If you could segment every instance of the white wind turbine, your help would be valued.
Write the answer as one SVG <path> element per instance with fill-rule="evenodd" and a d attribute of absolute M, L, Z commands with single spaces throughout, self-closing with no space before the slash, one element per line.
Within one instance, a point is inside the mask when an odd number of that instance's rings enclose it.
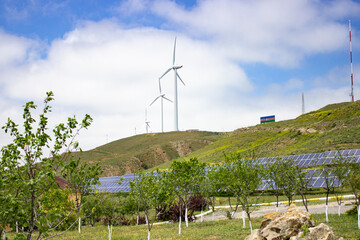
<path fill-rule="evenodd" d="M 147 108 L 145 108 L 145 120 L 146 132 L 147 134 L 150 127 L 149 123 L 150 123 L 147 119 Z"/>
<path fill-rule="evenodd" d="M 175 38 L 173 54 L 173 65 L 167 70 L 165 72 L 159 79 L 159 83 L 160 91 L 161 93 L 160 79 L 166 75 L 166 74 L 172 70 L 174 70 L 174 125 L 175 131 L 179 131 L 178 124 L 178 101 L 177 82 L 177 78 L 179 78 L 181 82 L 185 85 L 185 84 L 177 72 L 177 69 L 179 69 L 183 66 L 181 65 L 175 65 L 175 56 L 176 42 L 176 38 Z"/>
<path fill-rule="evenodd" d="M 160 89 L 159 87 L 160 91 L 160 95 L 154 99 L 150 105 L 151 107 L 153 103 L 155 103 L 160 97 L 161 103 L 161 126 L 162 132 L 164 132 L 163 125 L 163 99 L 167 100 L 168 101 L 172 102 L 171 100 L 165 97 L 165 94 L 162 94 L 161 91 L 161 87 L 159 84 Z"/>

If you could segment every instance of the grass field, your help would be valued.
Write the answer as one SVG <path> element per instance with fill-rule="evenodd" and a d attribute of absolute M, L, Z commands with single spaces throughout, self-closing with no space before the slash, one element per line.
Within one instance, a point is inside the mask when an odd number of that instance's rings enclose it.
<path fill-rule="evenodd" d="M 151 239 L 230 239 L 243 239 L 251 233 L 248 224 L 244 230 L 242 227 L 242 220 L 238 219 L 231 220 L 226 220 L 212 221 L 200 223 L 190 223 L 187 229 L 183 223 L 182 227 L 182 235 L 178 236 L 178 224 L 174 223 L 159 225 L 155 225 L 151 233 Z M 341 216 L 333 215 L 329 215 L 329 221 L 328 225 L 332 227 L 337 238 L 342 237 L 345 239 L 360 239 L 360 230 L 357 229 L 357 221 L 356 216 L 351 216 L 344 214 Z M 83 227 L 81 235 L 76 231 L 70 231 L 62 235 L 55 238 L 63 240 L 67 239 L 94 240 L 108 239 L 108 230 L 106 226 L 98 225 L 95 227 Z M 147 228 L 144 224 L 139 226 L 119 226 L 113 227 L 113 231 L 112 240 L 129 239 L 147 239 Z M 314 214 L 313 216 L 317 225 L 325 221 L 325 214 Z M 253 218 L 253 229 L 259 228 L 262 218 Z M 14 234 L 11 233 L 7 235 L 10 239 L 14 239 Z"/>

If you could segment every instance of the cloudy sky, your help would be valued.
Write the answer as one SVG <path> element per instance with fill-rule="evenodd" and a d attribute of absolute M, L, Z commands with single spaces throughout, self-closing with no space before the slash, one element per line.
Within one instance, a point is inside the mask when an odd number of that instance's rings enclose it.
<path fill-rule="evenodd" d="M 213 131 L 231 131 L 241 127 L 257 125 L 260 117 L 275 114 L 277 121 L 298 117 L 302 112 L 301 93 L 305 95 L 305 112 L 318 109 L 328 104 L 350 100 L 350 68 L 348 23 L 351 18 L 354 71 L 354 89 L 355 101 L 360 98 L 360 33 L 360 2 L 348 0 L 323 1 L 319 0 L 189 0 L 185 1 L 163 0 L 106 0 L 0 0 L 0 122 L 3 126 L 9 117 L 21 124 L 22 106 L 31 99 L 41 106 L 46 92 L 52 90 L 55 95 L 50 124 L 62 122 L 69 116 L 75 115 L 80 119 L 87 113 L 93 117 L 94 121 L 90 129 L 81 133 L 79 140 L 84 151 L 115 140 L 146 132 L 145 123 L 145 107 L 152 132 L 161 132 L 160 101 L 149 107 L 149 105 L 159 94 L 158 79 L 172 64 L 174 40 L 177 36 L 176 63 L 184 66 L 178 71 L 186 85 L 178 84 L 179 106 L 179 130 L 195 129 Z M 174 130 L 174 104 L 164 101 L 164 131 Z M 174 99 L 173 74 L 169 74 L 161 80 L 163 92 L 170 99 Z M 0 145 L 6 144 L 9 139 L 1 130 Z"/>

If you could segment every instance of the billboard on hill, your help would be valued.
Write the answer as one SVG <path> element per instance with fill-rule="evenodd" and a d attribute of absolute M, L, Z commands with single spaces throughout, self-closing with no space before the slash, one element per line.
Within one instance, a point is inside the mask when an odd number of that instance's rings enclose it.
<path fill-rule="evenodd" d="M 271 122 L 275 122 L 275 115 L 270 115 L 272 116 L 268 116 L 260 117 L 260 121 L 261 125 L 263 123 Z"/>

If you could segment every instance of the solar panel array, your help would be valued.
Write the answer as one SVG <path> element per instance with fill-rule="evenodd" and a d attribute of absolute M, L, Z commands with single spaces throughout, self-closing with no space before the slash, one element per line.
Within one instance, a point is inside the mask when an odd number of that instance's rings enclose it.
<path fill-rule="evenodd" d="M 292 159 L 298 166 L 305 167 L 303 171 L 307 171 L 307 175 L 309 179 L 309 188 L 322 188 L 326 187 L 326 180 L 324 170 L 314 169 L 305 169 L 308 168 L 326 165 L 331 165 L 334 159 L 338 158 L 340 155 L 349 159 L 354 163 L 360 163 L 360 149 L 352 149 L 354 150 L 327 151 L 322 153 L 318 153 L 295 155 L 291 155 L 280 157 L 275 157 L 263 158 L 255 159 L 255 161 L 261 164 L 270 164 L 276 161 L 277 159 L 281 160 Z M 128 174 L 123 176 L 103 177 L 99 179 L 100 184 L 93 186 L 94 190 L 101 192 L 107 192 L 111 193 L 122 192 L 129 192 L 130 190 L 129 182 L 135 178 L 135 174 Z M 259 190 L 271 189 L 272 185 L 274 188 L 274 183 L 264 178 Z M 330 175 L 327 176 L 327 179 L 333 179 L 334 182 L 334 186 L 338 186 L 341 184 L 334 178 L 336 177 Z"/>

